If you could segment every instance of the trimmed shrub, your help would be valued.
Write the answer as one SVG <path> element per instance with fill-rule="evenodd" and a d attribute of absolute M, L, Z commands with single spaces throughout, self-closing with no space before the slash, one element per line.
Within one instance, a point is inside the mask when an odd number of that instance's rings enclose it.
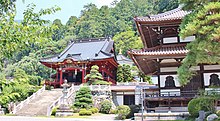
<path fill-rule="evenodd" d="M 141 108 L 140 105 L 130 105 L 129 108 L 130 108 L 130 112 L 126 117 L 126 118 L 130 118 L 134 117 L 134 113 L 138 113 Z"/>
<path fill-rule="evenodd" d="M 116 110 L 115 109 L 111 109 L 109 113 L 110 114 L 116 114 Z"/>
<path fill-rule="evenodd" d="M 112 106 L 112 103 L 108 100 L 103 100 L 105 101 L 101 102 L 101 106 L 99 112 L 100 110 L 100 114 L 101 113 L 109 114 L 109 112 Z"/>
<path fill-rule="evenodd" d="M 88 110 L 84 109 L 80 109 L 79 114 L 81 116 L 91 116 L 92 114 L 92 112 Z"/>
<path fill-rule="evenodd" d="M 198 117 L 199 113 L 200 110 L 209 111 L 213 113 L 215 110 L 214 103 L 214 99 L 209 97 L 201 97 L 193 99 L 188 103 L 188 110 L 192 117 Z"/>
<path fill-rule="evenodd" d="M 126 117 L 130 112 L 130 110 L 129 106 L 125 105 L 120 105 L 122 106 L 118 106 L 116 110 L 116 114 L 118 114 L 117 119 L 122 120 L 126 119 Z"/>
<path fill-rule="evenodd" d="M 95 81 L 91 84 L 94 85 L 109 85 L 113 83 L 110 82 L 99 80 L 96 81 Z"/>
<path fill-rule="evenodd" d="M 78 108 L 85 108 L 89 109 L 92 105 L 92 96 L 91 91 L 89 87 L 81 87 L 79 91 L 78 90 L 76 94 L 74 106 Z"/>
<path fill-rule="evenodd" d="M 54 116 L 56 115 L 56 110 L 57 112 L 58 107 L 54 107 L 52 110 L 51 115 Z"/>
<path fill-rule="evenodd" d="M 98 109 L 93 107 L 94 108 L 89 109 L 93 114 L 98 113 L 99 110 Z"/>
<path fill-rule="evenodd" d="M 220 110 L 216 111 L 216 113 L 219 117 L 220 115 Z"/>

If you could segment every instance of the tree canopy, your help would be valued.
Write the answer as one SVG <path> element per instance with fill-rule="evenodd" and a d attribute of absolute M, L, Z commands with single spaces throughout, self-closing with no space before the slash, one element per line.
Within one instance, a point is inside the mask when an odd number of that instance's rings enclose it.
<path fill-rule="evenodd" d="M 187 0 L 182 0 L 182 3 L 184 3 L 184 8 L 187 10 L 192 10 L 191 14 L 185 17 L 185 18 L 181 26 L 180 36 L 183 38 L 190 36 L 196 35 L 196 39 L 188 44 L 187 45 L 187 49 L 190 51 L 182 62 L 182 64 L 178 70 L 178 73 L 181 85 L 186 85 L 190 80 L 196 73 L 195 71 L 190 68 L 199 64 L 220 64 L 220 21 L 220 13 L 219 15 L 220 8 L 220 4 L 219 0 L 203 1 L 194 1 L 194 2 Z M 197 6 L 195 10 L 193 6 Z"/>

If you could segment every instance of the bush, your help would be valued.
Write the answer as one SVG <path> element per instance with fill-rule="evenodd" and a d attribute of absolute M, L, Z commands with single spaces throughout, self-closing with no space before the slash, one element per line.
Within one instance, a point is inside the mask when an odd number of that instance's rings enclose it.
<path fill-rule="evenodd" d="M 112 106 L 112 103 L 108 100 L 103 100 L 105 101 L 101 102 L 100 113 L 110 114 L 109 113 Z"/>
<path fill-rule="evenodd" d="M 116 110 L 116 114 L 118 114 L 117 119 L 122 120 L 126 119 L 126 117 L 130 112 L 130 108 L 126 105 L 120 105 L 122 106 L 118 106 Z"/>
<path fill-rule="evenodd" d="M 214 103 L 214 99 L 209 97 L 201 97 L 193 99 L 188 103 L 188 110 L 192 117 L 198 117 L 199 113 L 200 110 L 209 111 L 213 113 L 215 110 Z"/>
<path fill-rule="evenodd" d="M 98 113 L 99 110 L 96 108 L 92 108 L 88 110 L 91 111 L 93 114 Z"/>
<path fill-rule="evenodd" d="M 84 109 L 80 109 L 79 114 L 81 116 L 91 116 L 92 114 L 92 112 L 88 110 Z"/>
<path fill-rule="evenodd" d="M 134 113 L 138 113 L 141 108 L 140 105 L 130 105 L 129 108 L 130 108 L 130 112 L 127 116 L 126 118 L 130 118 L 134 117 Z"/>
<path fill-rule="evenodd" d="M 52 110 L 51 115 L 54 116 L 56 115 L 56 110 L 57 112 L 58 107 L 54 107 Z"/>
<path fill-rule="evenodd" d="M 109 113 L 112 114 L 116 114 L 116 110 L 115 109 L 111 109 Z"/>
<path fill-rule="evenodd" d="M 81 109 L 78 108 L 73 105 L 72 104 L 71 108 L 73 111 L 73 113 L 79 113 L 79 110 Z"/>
<path fill-rule="evenodd" d="M 50 85 L 46 85 L 45 90 L 51 90 L 51 86 Z"/>
<path fill-rule="evenodd" d="M 220 115 L 220 110 L 216 111 L 216 113 L 219 117 Z"/>
<path fill-rule="evenodd" d="M 109 82 L 100 80 L 97 81 L 95 81 L 91 84 L 94 85 L 109 85 L 113 83 Z"/>

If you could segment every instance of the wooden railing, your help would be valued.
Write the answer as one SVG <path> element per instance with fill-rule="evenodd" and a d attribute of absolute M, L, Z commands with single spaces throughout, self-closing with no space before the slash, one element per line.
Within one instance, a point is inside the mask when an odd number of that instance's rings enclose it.
<path fill-rule="evenodd" d="M 72 85 L 68 90 L 67 97 L 67 101 L 68 105 L 71 105 L 73 103 L 75 94 L 74 85 L 73 83 Z M 61 104 L 63 95 L 61 95 L 58 99 L 51 104 L 47 109 L 47 116 L 50 116 L 53 108 L 54 108 L 60 105 Z"/>
<path fill-rule="evenodd" d="M 176 97 L 190 97 L 188 98 L 193 97 L 194 97 L 199 95 L 198 91 L 172 91 L 168 92 L 169 91 L 165 92 L 159 92 L 145 93 L 145 98 L 161 98 Z"/>
<path fill-rule="evenodd" d="M 41 93 L 45 91 L 45 84 L 43 87 L 36 92 L 34 93 L 29 97 L 23 101 L 22 101 L 17 105 L 15 105 L 13 110 L 12 113 L 15 114 L 16 114 L 17 110 L 18 111 L 25 106 L 29 104 L 32 100 L 36 98 L 36 96 L 41 94 Z"/>

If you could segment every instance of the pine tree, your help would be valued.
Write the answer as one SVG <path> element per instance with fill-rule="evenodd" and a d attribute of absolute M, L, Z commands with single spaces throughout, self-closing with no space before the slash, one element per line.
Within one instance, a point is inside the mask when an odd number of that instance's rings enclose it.
<path fill-rule="evenodd" d="M 117 82 L 124 82 L 123 70 L 121 65 L 119 65 L 117 69 Z"/>
<path fill-rule="evenodd" d="M 87 108 L 87 109 L 91 107 L 92 105 L 92 96 L 91 91 L 89 87 L 81 87 L 79 91 L 78 90 L 76 94 L 74 106 L 78 108 Z"/>
<path fill-rule="evenodd" d="M 102 76 L 99 72 L 99 67 L 96 65 L 94 65 L 91 67 L 90 74 L 87 74 L 85 78 L 85 79 L 89 79 L 88 83 L 91 84 L 96 81 L 103 81 L 103 77 Z"/>
<path fill-rule="evenodd" d="M 181 26 L 181 30 L 180 35 L 183 38 L 190 36 L 196 35 L 196 39 L 192 42 L 187 45 L 187 50 L 188 48 L 189 52 L 185 58 L 182 63 L 182 65 L 178 70 L 178 75 L 180 80 L 180 84 L 182 85 L 186 85 L 192 77 L 192 76 L 196 74 L 196 72 L 189 69 L 193 66 L 196 66 L 203 63 L 208 64 L 220 64 L 220 21 L 220 12 L 219 14 L 220 8 L 220 4 L 219 0 L 213 0 L 216 2 L 205 2 L 198 7 L 198 8 L 193 10 L 192 13 L 185 18 Z M 185 8 L 191 9 L 190 8 L 188 4 L 186 0 Z M 198 2 L 194 2 L 195 5 L 199 4 Z"/>
<path fill-rule="evenodd" d="M 124 82 L 131 82 L 133 78 L 131 74 L 131 69 L 129 65 L 123 65 L 123 70 Z"/>

